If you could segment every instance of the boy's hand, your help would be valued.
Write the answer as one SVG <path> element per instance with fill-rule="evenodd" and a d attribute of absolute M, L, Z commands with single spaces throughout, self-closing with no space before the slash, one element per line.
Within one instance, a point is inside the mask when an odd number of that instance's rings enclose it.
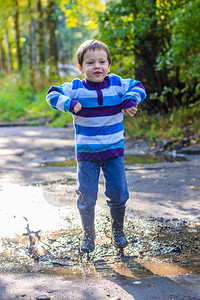
<path fill-rule="evenodd" d="M 134 106 L 129 108 L 123 109 L 122 108 L 122 113 L 125 115 L 127 112 L 128 116 L 132 117 L 136 114 L 137 110 L 137 106 Z"/>
<path fill-rule="evenodd" d="M 82 107 L 82 106 L 79 102 L 75 105 L 74 109 L 74 113 L 76 113 L 80 111 Z"/>

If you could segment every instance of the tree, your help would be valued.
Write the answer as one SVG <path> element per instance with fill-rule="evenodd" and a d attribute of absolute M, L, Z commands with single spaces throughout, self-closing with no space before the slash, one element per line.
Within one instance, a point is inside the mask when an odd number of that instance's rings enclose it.
<path fill-rule="evenodd" d="M 58 53 L 57 49 L 56 32 L 56 8 L 55 1 L 53 0 L 48 0 L 47 5 L 47 31 L 48 55 L 48 63 L 50 66 L 50 75 L 53 74 L 57 73 Z"/>
<path fill-rule="evenodd" d="M 5 28 L 4 37 L 6 47 L 7 57 L 7 66 L 8 72 L 11 72 L 13 68 L 13 62 L 12 57 L 10 44 L 8 34 L 7 28 L 6 30 Z"/>
<path fill-rule="evenodd" d="M 83 25 L 87 27 L 89 30 L 93 30 L 94 31 L 98 29 L 98 12 L 103 11 L 104 11 L 105 8 L 104 1 L 98 0 L 89 1 L 85 0 L 60 0 L 59 2 L 62 10 L 64 11 L 67 19 L 67 27 L 75 28 Z"/>
<path fill-rule="evenodd" d="M 33 45 L 34 41 L 34 35 L 33 30 L 34 32 L 33 23 L 33 15 L 32 0 L 29 0 L 28 3 L 28 8 L 29 22 L 28 27 L 29 25 L 29 56 L 28 54 L 29 58 L 29 67 L 32 72 L 33 69 L 34 53 L 34 49 Z"/>
<path fill-rule="evenodd" d="M 13 8 L 12 4 L 13 4 L 12 0 L 4 1 L 5 0 L 0 0 L 0 8 L 1 6 L 0 15 L 0 34 L 2 41 L 2 47 L 4 44 L 5 52 L 5 59 L 4 64 L 5 62 L 5 67 L 9 73 L 10 72 L 13 70 L 13 61 L 11 45 L 11 37 L 13 34 L 13 21 L 12 17 L 8 17 L 13 13 Z"/>
<path fill-rule="evenodd" d="M 200 20 L 199 16 L 200 4 L 199 0 L 193 0 L 186 3 L 181 7 L 179 7 L 174 11 L 172 15 L 173 17 L 171 23 L 172 31 L 172 38 L 170 42 L 170 46 L 168 50 L 164 55 L 160 56 L 160 59 L 158 67 L 163 68 L 163 66 L 166 66 L 171 69 L 174 65 L 179 71 L 180 81 L 185 83 L 185 87 L 184 92 L 186 93 L 182 99 L 184 103 L 188 104 L 198 98 L 200 94 L 200 42 L 199 44 L 200 36 Z"/>
<path fill-rule="evenodd" d="M 6 70 L 5 65 L 5 56 L 3 46 L 2 44 L 3 40 L 1 37 L 0 42 L 0 71 L 3 72 Z"/>
<path fill-rule="evenodd" d="M 133 1 L 129 0 L 123 0 L 115 1 L 106 1 L 106 9 L 104 13 L 100 14 L 99 18 L 100 22 L 100 38 L 104 40 L 111 48 L 113 55 L 121 62 L 114 61 L 117 68 L 126 74 L 130 74 L 133 67 L 137 79 L 141 80 L 144 84 L 150 97 L 156 101 L 155 107 L 166 112 L 182 103 L 182 95 L 179 91 L 183 89 L 185 84 L 180 76 L 181 72 L 180 65 L 175 64 L 175 60 L 169 64 L 166 58 L 168 53 L 170 57 L 170 50 L 174 36 L 173 32 L 175 12 L 179 14 L 185 5 L 191 5 L 189 0 L 172 0 L 168 1 L 160 0 Z M 125 63 L 125 58 L 128 64 Z"/>
<path fill-rule="evenodd" d="M 14 0 L 14 5 L 15 9 L 14 16 L 15 29 L 16 37 L 15 42 L 16 40 L 17 57 L 18 68 L 19 70 L 20 71 L 22 67 L 22 59 L 20 43 L 20 38 L 19 21 L 19 5 L 18 0 Z"/>
<path fill-rule="evenodd" d="M 73 63 L 75 51 L 80 43 L 85 39 L 95 35 L 95 30 L 97 30 L 97 12 L 102 6 L 101 1 L 95 0 L 89 3 L 84 0 L 68 0 L 66 1 L 60 0 L 0 0 L 0 41 L 2 38 L 2 46 L 5 51 L 5 65 L 9 72 L 13 69 L 21 71 L 23 66 L 29 65 L 30 70 L 37 69 L 44 75 L 44 66 L 48 57 L 48 63 L 51 67 L 50 71 L 57 66 L 58 58 L 63 61 L 63 58 L 66 57 L 67 62 Z"/>
<path fill-rule="evenodd" d="M 37 14 L 36 25 L 36 30 L 37 48 L 37 55 L 38 59 L 37 59 L 39 67 L 39 70 L 43 76 L 44 70 L 45 59 L 44 52 L 44 37 L 43 20 L 43 16 L 42 5 L 41 0 L 36 0 L 36 10 Z"/>

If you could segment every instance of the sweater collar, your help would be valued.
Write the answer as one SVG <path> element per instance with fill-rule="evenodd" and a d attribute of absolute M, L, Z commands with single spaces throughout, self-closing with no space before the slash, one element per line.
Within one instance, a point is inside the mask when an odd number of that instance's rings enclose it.
<path fill-rule="evenodd" d="M 96 90 L 103 89 L 107 87 L 108 87 L 108 86 L 110 82 L 109 76 L 107 76 L 105 77 L 103 82 L 93 82 L 86 80 L 88 79 L 83 79 L 82 82 L 85 87 L 92 90 Z"/>

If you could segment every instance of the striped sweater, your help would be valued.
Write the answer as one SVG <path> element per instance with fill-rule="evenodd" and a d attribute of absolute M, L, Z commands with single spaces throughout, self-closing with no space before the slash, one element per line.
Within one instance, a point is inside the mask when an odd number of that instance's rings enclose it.
<path fill-rule="evenodd" d="M 97 161 L 124 155 L 124 136 L 123 115 L 122 110 L 139 104 L 145 99 L 146 95 L 145 90 L 140 82 L 132 79 L 123 79 L 116 75 L 113 74 L 106 76 L 103 82 L 96 83 L 87 81 L 86 79 L 82 80 L 76 78 L 71 82 L 67 82 L 60 86 L 52 86 L 47 93 L 46 101 L 52 108 L 60 110 L 64 112 L 71 112 L 73 116 L 75 131 L 76 148 L 77 160 Z M 77 114 L 73 113 L 73 109 L 77 102 L 81 102 L 82 108 Z"/>

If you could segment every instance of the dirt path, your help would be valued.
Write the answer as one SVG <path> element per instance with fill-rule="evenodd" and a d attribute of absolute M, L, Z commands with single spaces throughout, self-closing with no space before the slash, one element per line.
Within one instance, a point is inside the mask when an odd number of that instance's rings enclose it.
<path fill-rule="evenodd" d="M 127 165 L 126 170 L 130 194 L 130 198 L 127 204 L 127 216 L 126 221 L 128 233 L 132 234 L 132 227 L 135 226 L 134 235 L 139 239 L 144 236 L 144 242 L 137 242 L 128 248 L 127 252 L 132 259 L 124 261 L 112 260 L 108 253 L 108 259 L 105 255 L 95 259 L 90 263 L 74 263 L 67 267 L 54 268 L 44 265 L 34 263 L 27 255 L 28 239 L 22 237 L 26 227 L 25 216 L 33 230 L 49 231 L 48 244 L 53 231 L 57 236 L 57 246 L 52 244 L 64 253 L 66 246 L 60 237 L 75 230 L 77 235 L 76 244 L 80 233 L 80 222 L 76 204 L 76 167 L 43 167 L 44 163 L 74 159 L 74 133 L 72 128 L 24 127 L 1 127 L 0 132 L 0 197 L 1 201 L 0 216 L 0 234 L 2 238 L 0 242 L 1 260 L 0 291 L 0 299 L 139 299 L 200 299 L 200 292 L 198 272 L 169 260 L 164 262 L 160 259 L 166 249 L 161 251 L 156 263 L 146 261 L 144 256 L 151 251 L 147 247 L 149 236 L 153 236 L 151 242 L 151 250 L 158 246 L 153 244 L 156 236 L 158 243 L 158 228 L 164 228 L 168 247 L 176 237 L 167 237 L 167 226 L 176 233 L 184 228 L 183 236 L 194 235 L 194 247 L 199 247 L 200 177 L 200 159 L 198 155 L 189 155 L 189 161 L 168 163 Z M 100 181 L 99 188 L 99 197 L 96 210 L 96 223 L 100 233 L 97 249 L 95 253 L 97 258 L 105 245 L 107 252 L 111 251 L 109 244 L 109 237 L 105 236 L 106 241 L 102 242 L 109 214 L 104 195 L 104 188 Z M 151 149 L 147 143 L 137 143 L 133 145 L 129 143 L 126 150 L 130 154 L 136 154 L 155 153 L 156 149 Z M 192 250 L 186 254 L 192 255 Z M 176 240 L 176 247 L 180 246 Z"/>

